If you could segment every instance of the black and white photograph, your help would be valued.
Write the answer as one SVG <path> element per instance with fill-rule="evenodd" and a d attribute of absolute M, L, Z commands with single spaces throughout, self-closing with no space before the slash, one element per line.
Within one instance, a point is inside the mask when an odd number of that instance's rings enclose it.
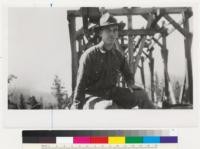
<path fill-rule="evenodd" d="M 192 56 L 193 50 L 193 11 L 192 7 L 118 7 L 111 7 L 82 7 L 76 8 L 54 7 L 50 8 L 40 7 L 8 7 L 8 72 L 7 76 L 8 90 L 7 98 L 8 110 L 38 110 L 42 109 L 69 110 L 95 110 L 99 109 L 104 110 L 141 110 L 146 109 L 150 110 L 171 109 L 193 109 L 193 61 Z"/>

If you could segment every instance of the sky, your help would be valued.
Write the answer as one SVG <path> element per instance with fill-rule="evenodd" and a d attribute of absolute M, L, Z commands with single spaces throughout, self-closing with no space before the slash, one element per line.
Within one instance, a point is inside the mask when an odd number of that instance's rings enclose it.
<path fill-rule="evenodd" d="M 29 89 L 32 94 L 42 92 L 50 94 L 53 81 L 55 75 L 58 75 L 62 81 L 68 92 L 71 93 L 71 58 L 69 32 L 68 28 L 67 13 L 68 8 L 33 8 L 9 8 L 8 11 L 8 73 L 16 75 L 18 77 L 14 82 L 17 87 Z M 174 76 L 180 77 L 184 76 L 185 69 L 184 65 L 184 44 L 182 35 L 176 31 L 167 38 L 167 47 L 169 50 L 169 73 Z M 160 48 L 156 47 L 154 55 L 157 59 L 155 66 L 155 71 L 162 75 L 163 75 L 163 65 L 162 60 L 160 56 Z M 133 17 L 133 24 L 134 28 L 141 28 L 141 26 L 146 26 L 145 21 L 140 17 Z M 81 19 L 78 19 L 77 28 L 80 28 L 81 24 Z M 176 20 L 180 20 L 182 18 L 179 16 L 173 16 Z M 126 21 L 126 18 L 118 18 L 118 21 Z M 148 68 L 148 63 L 146 63 L 145 67 Z"/>
<path fill-rule="evenodd" d="M 8 68 L 9 74 L 13 74 L 18 77 L 14 82 L 17 87 L 29 89 L 33 94 L 36 92 L 43 92 L 50 93 L 53 81 L 55 75 L 59 76 L 67 90 L 70 91 L 71 83 L 71 67 L 70 47 L 68 33 L 68 23 L 66 17 L 66 8 L 52 8 L 9 8 L 8 13 Z"/>

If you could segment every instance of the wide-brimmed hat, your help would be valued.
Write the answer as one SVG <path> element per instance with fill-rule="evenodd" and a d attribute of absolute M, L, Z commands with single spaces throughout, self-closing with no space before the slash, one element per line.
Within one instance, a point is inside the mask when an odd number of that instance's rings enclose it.
<path fill-rule="evenodd" d="M 109 13 L 107 12 L 101 16 L 99 22 L 99 24 L 94 26 L 93 27 L 94 30 L 99 30 L 106 27 L 116 25 L 120 28 L 118 29 L 121 30 L 125 27 L 125 23 L 121 22 L 118 23 L 116 18 L 115 18 Z"/>

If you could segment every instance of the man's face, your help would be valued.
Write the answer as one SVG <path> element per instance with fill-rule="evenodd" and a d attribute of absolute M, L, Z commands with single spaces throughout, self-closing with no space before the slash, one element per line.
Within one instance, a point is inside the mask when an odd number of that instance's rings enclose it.
<path fill-rule="evenodd" d="M 113 26 L 108 26 L 103 28 L 101 32 L 101 35 L 100 36 L 102 37 L 102 41 L 106 44 L 108 45 L 112 45 L 118 37 L 118 26 L 116 25 L 111 25 Z"/>

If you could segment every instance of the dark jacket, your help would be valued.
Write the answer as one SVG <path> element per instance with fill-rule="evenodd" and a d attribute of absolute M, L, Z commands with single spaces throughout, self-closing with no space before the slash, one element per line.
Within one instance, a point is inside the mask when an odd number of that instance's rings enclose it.
<path fill-rule="evenodd" d="M 115 87 L 120 73 L 124 76 L 126 82 L 134 81 L 133 80 L 133 76 L 130 71 L 128 65 L 124 56 L 117 50 L 113 48 L 112 50 L 108 51 L 104 50 L 103 45 L 102 43 L 99 44 L 90 48 L 83 53 L 80 59 L 79 63 L 79 67 L 77 77 L 77 81 L 74 93 L 74 98 L 73 100 L 79 103 L 78 107 L 81 108 L 86 101 L 85 100 L 85 94 L 91 94 L 93 95 L 102 97 L 107 98 L 110 90 L 114 87 Z"/>

